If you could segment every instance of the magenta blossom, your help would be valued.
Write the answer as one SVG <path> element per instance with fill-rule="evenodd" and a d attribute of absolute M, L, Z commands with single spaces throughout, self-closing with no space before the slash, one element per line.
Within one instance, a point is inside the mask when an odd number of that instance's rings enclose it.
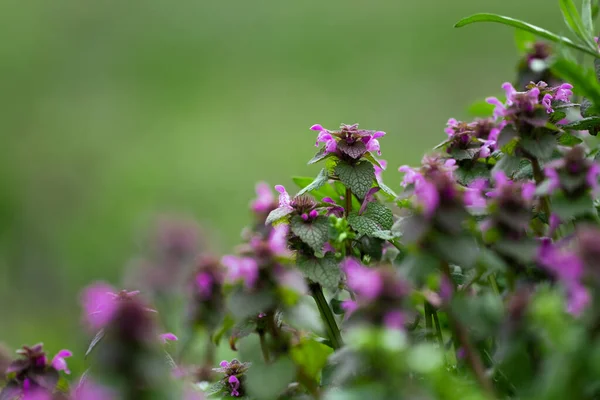
<path fill-rule="evenodd" d="M 367 300 L 373 300 L 379 296 L 383 287 L 383 282 L 377 270 L 362 266 L 356 259 L 349 257 L 342 261 L 341 266 L 343 270 L 346 274 L 348 287 L 355 292 L 358 296 L 366 299 Z"/>
<path fill-rule="evenodd" d="M 383 171 L 387 168 L 387 161 L 385 160 L 378 160 L 379 165 L 375 164 L 373 164 L 375 172 L 376 181 L 377 181 L 380 185 L 382 181 L 382 175 Z"/>
<path fill-rule="evenodd" d="M 290 196 L 283 185 L 275 185 L 275 190 L 280 193 L 279 196 L 279 208 L 287 210 L 291 213 L 294 210 L 291 204 L 291 200 Z"/>
<path fill-rule="evenodd" d="M 339 131 L 332 131 L 325 129 L 321 124 L 315 124 L 309 129 L 319 132 L 316 142 L 317 148 L 321 142 L 325 144 L 324 151 L 325 154 L 334 153 L 348 156 L 353 159 L 358 159 L 363 156 L 366 152 L 381 154 L 379 141 L 377 139 L 385 135 L 385 132 L 379 131 L 373 131 L 358 129 L 358 124 L 349 125 L 342 124 Z"/>
<path fill-rule="evenodd" d="M 76 390 L 73 394 L 72 400 L 117 400 L 116 393 L 112 390 L 104 386 L 102 386 L 92 381 L 88 378 L 81 380 Z"/>
<path fill-rule="evenodd" d="M 227 255 L 222 258 L 221 262 L 227 269 L 226 279 L 230 282 L 235 283 L 233 282 L 243 281 L 247 289 L 253 289 L 258 277 L 258 265 L 255 259 L 247 257 L 238 257 L 230 255 Z"/>
<path fill-rule="evenodd" d="M 112 319 L 113 315 L 117 308 L 118 301 L 128 300 L 138 295 L 140 291 L 130 291 L 122 290 L 117 292 L 113 287 L 103 282 L 99 282 L 88 286 L 83 290 L 81 299 L 85 314 L 85 319 L 88 326 L 93 330 L 97 330 L 103 328 Z M 147 311 L 155 312 L 155 310 L 147 309 Z"/>
<path fill-rule="evenodd" d="M 256 184 L 256 191 L 257 197 L 252 203 L 251 205 L 253 212 L 264 213 L 271 211 L 274 207 L 275 202 L 275 198 L 273 194 L 269 185 L 265 182 L 260 182 Z"/>
<path fill-rule="evenodd" d="M 178 337 L 172 333 L 168 332 L 169 333 L 160 334 L 159 337 L 161 341 L 165 344 L 169 341 L 177 341 L 178 339 Z"/>
<path fill-rule="evenodd" d="M 290 257 L 292 254 L 291 250 L 288 247 L 287 241 L 289 233 L 289 225 L 285 224 L 280 224 L 275 226 L 274 226 L 269 235 L 268 242 L 268 246 L 273 255 L 284 257 Z"/>
<path fill-rule="evenodd" d="M 388 329 L 397 330 L 404 330 L 404 324 L 406 319 L 404 313 L 400 311 L 394 310 L 396 311 L 390 311 L 384 315 L 384 324 Z"/>
<path fill-rule="evenodd" d="M 498 197 L 505 191 L 511 191 L 520 190 L 521 195 L 522 199 L 528 202 L 532 202 L 535 192 L 536 188 L 535 183 L 531 182 L 513 182 L 507 177 L 503 171 L 500 170 L 494 173 L 493 177 L 495 184 L 495 188 L 487 193 L 487 196 L 494 198 Z"/>
<path fill-rule="evenodd" d="M 65 359 L 72 356 L 72 352 L 68 350 L 63 349 L 58 352 L 52 360 L 51 364 L 53 368 L 57 371 L 63 371 L 67 374 L 70 374 L 71 372 L 68 368 L 67 363 Z"/>
<path fill-rule="evenodd" d="M 474 180 L 465 188 L 464 201 L 465 205 L 472 208 L 476 210 L 484 209 L 487 204 L 486 200 L 482 192 L 487 188 L 488 184 L 488 180 L 483 178 L 479 178 Z"/>
<path fill-rule="evenodd" d="M 196 279 L 196 284 L 198 291 L 200 295 L 203 299 L 209 299 L 212 295 L 212 289 L 214 281 L 212 274 L 206 271 L 205 272 L 201 272 L 197 274 Z"/>

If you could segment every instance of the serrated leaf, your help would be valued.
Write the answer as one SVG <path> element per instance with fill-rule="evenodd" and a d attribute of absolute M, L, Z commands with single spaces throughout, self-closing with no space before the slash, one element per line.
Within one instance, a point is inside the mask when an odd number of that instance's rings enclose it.
<path fill-rule="evenodd" d="M 360 139 L 350 144 L 344 140 L 340 140 L 337 144 L 337 148 L 338 150 L 354 159 L 360 158 L 366 151 L 366 145 Z"/>
<path fill-rule="evenodd" d="M 371 188 L 375 179 L 374 169 L 372 164 L 366 160 L 353 165 L 342 162 L 338 163 L 334 171 L 344 185 L 351 189 L 352 193 L 361 199 L 364 198 L 367 193 Z"/>
<path fill-rule="evenodd" d="M 533 179 L 533 169 L 531 164 L 529 160 L 521 160 L 520 163 L 518 170 L 515 173 L 513 177 L 514 180 L 529 180 Z"/>
<path fill-rule="evenodd" d="M 298 256 L 297 261 L 298 269 L 303 273 L 305 277 L 315 282 L 320 284 L 324 287 L 332 290 L 336 289 L 341 278 L 340 268 L 333 254 L 327 253 L 323 258 L 309 257 L 302 255 Z"/>
<path fill-rule="evenodd" d="M 554 33 L 534 25 L 512 18 L 490 13 L 478 13 L 462 19 L 454 26 L 458 28 L 475 23 L 482 22 L 492 22 L 510 26 L 530 32 L 537 36 L 544 38 L 556 43 L 561 43 L 565 45 L 584 52 L 596 57 L 600 57 L 600 53 L 596 50 L 582 44 L 577 43 L 563 36 L 558 35 Z"/>
<path fill-rule="evenodd" d="M 282 219 L 287 216 L 293 212 L 293 208 L 283 207 L 279 207 L 279 208 L 272 210 L 269 214 L 265 222 L 265 226 L 266 225 L 272 224 Z"/>
<path fill-rule="evenodd" d="M 361 235 L 372 235 L 376 232 L 382 230 L 375 221 L 369 218 L 359 215 L 355 212 L 352 212 L 348 217 L 348 222 L 351 227 Z"/>
<path fill-rule="evenodd" d="M 551 158 L 552 154 L 556 147 L 557 142 L 553 134 L 544 133 L 538 138 L 533 138 L 529 136 L 523 137 L 520 143 L 522 148 L 535 157 L 540 160 L 547 160 Z"/>
<path fill-rule="evenodd" d="M 228 391 L 228 389 L 226 385 L 221 381 L 217 381 L 211 385 L 210 386 L 204 393 L 208 396 L 214 396 L 222 392 L 224 392 Z"/>
<path fill-rule="evenodd" d="M 316 163 L 329 157 L 333 154 L 330 153 L 326 153 L 326 151 L 325 146 L 320 149 L 319 150 L 307 164 L 310 165 Z"/>
<path fill-rule="evenodd" d="M 480 178 L 489 179 L 490 177 L 490 172 L 487 165 L 481 162 L 477 162 L 471 165 L 461 166 L 456 170 L 454 172 L 454 176 L 457 181 L 462 185 L 467 186 L 476 179 Z"/>
<path fill-rule="evenodd" d="M 369 202 L 362 216 L 369 218 L 373 220 L 379 225 L 382 230 L 390 230 L 393 224 L 393 216 L 392 212 L 389 208 L 382 204 L 378 202 Z"/>
<path fill-rule="evenodd" d="M 292 232 L 317 253 L 321 252 L 325 243 L 328 239 L 329 225 L 328 220 L 325 216 L 320 216 L 311 221 L 304 221 L 300 216 L 296 215 L 292 219 L 290 224 Z"/>
<path fill-rule="evenodd" d="M 589 117 L 563 125 L 563 129 L 582 130 L 588 130 L 600 126 L 600 116 L 593 116 Z"/>
<path fill-rule="evenodd" d="M 450 154 L 451 157 L 458 161 L 465 160 L 470 160 L 474 158 L 476 154 L 478 154 L 480 150 L 480 148 L 471 148 L 469 149 L 457 149 L 453 150 Z"/>
<path fill-rule="evenodd" d="M 105 333 L 104 329 L 101 329 L 95 336 L 90 343 L 83 358 L 87 358 L 88 356 L 103 338 L 105 334 Z"/>
<path fill-rule="evenodd" d="M 328 174 L 326 169 L 322 169 L 314 180 L 308 185 L 301 190 L 300 190 L 296 196 L 300 196 L 304 194 L 320 188 L 328 181 Z"/>

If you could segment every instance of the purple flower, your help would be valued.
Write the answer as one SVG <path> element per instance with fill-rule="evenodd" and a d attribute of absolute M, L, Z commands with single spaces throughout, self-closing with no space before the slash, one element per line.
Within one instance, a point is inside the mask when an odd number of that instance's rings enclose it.
<path fill-rule="evenodd" d="M 418 205 L 422 207 L 425 216 L 429 218 L 434 214 L 438 207 L 440 203 L 440 198 L 438 190 L 435 184 L 424 179 L 419 179 L 415 184 L 415 198 Z"/>
<path fill-rule="evenodd" d="M 574 283 L 567 288 L 568 303 L 567 304 L 567 311 L 571 314 L 575 316 L 580 316 L 587 307 L 591 300 L 590 294 L 586 287 L 578 283 Z"/>
<path fill-rule="evenodd" d="M 533 200 L 536 188 L 534 182 L 513 182 L 507 177 L 503 171 L 500 170 L 494 173 L 493 178 L 495 182 L 495 188 L 491 191 L 487 193 L 487 196 L 494 198 L 499 197 L 505 192 L 511 192 L 520 190 L 521 198 L 527 202 Z"/>
<path fill-rule="evenodd" d="M 293 208 L 291 205 L 291 199 L 284 186 L 280 185 L 276 185 L 275 190 L 280 193 L 279 196 L 279 208 L 281 208 L 290 211 L 288 212 L 293 212 Z"/>
<path fill-rule="evenodd" d="M 82 379 L 77 387 L 72 400 L 115 400 L 117 399 L 116 395 L 113 391 L 106 387 L 98 384 L 89 380 L 89 377 L 84 380 Z"/>
<path fill-rule="evenodd" d="M 169 333 L 160 334 L 159 337 L 161 341 L 165 344 L 169 341 L 177 341 L 178 339 L 178 337 L 172 333 L 168 332 Z"/>
<path fill-rule="evenodd" d="M 591 189 L 593 194 L 595 195 L 598 191 L 598 177 L 600 174 L 600 167 L 597 163 L 593 162 L 590 166 L 587 172 L 586 177 L 586 182 Z"/>
<path fill-rule="evenodd" d="M 574 146 L 565 152 L 562 158 L 553 161 L 545 165 L 544 173 L 549 182 L 548 191 L 550 194 L 561 188 L 567 195 L 578 195 L 587 190 L 591 190 L 592 195 L 596 195 L 598 188 L 598 177 L 600 173 L 600 167 L 595 161 L 588 159 L 582 146 Z M 571 181 L 579 181 L 580 185 L 572 186 Z M 581 178 L 585 178 L 582 182 Z"/>
<path fill-rule="evenodd" d="M 270 187 L 266 182 L 260 182 L 256 184 L 256 190 L 257 198 L 253 201 L 251 206 L 253 211 L 260 213 L 264 213 L 268 212 L 272 210 L 274 205 L 275 199 Z"/>
<path fill-rule="evenodd" d="M 407 165 L 402 165 L 404 166 L 399 167 L 398 171 L 405 174 L 404 178 L 401 183 L 401 186 L 406 187 L 415 183 L 418 179 L 422 177 L 420 173 L 416 171 L 412 168 Z"/>
<path fill-rule="evenodd" d="M 58 352 L 52 360 L 51 364 L 53 368 L 57 371 L 63 371 L 67 374 L 70 374 L 70 370 L 68 368 L 67 363 L 65 359 L 72 356 L 72 352 L 68 350 L 63 349 Z"/>
<path fill-rule="evenodd" d="M 105 283 L 99 282 L 88 286 L 83 290 L 81 298 L 87 324 L 92 330 L 98 330 L 105 326 L 112 318 L 113 314 L 117 307 L 115 300 L 114 294 L 116 291 L 113 287 Z"/>
<path fill-rule="evenodd" d="M 366 152 L 381 154 L 379 141 L 377 139 L 385 135 L 385 132 L 379 131 L 373 131 L 358 129 L 358 124 L 349 125 L 342 124 L 339 131 L 332 131 L 325 129 L 321 124 L 315 124 L 309 129 L 319 132 L 316 142 L 317 148 L 321 142 L 325 144 L 324 150 L 324 154 L 335 153 L 339 156 L 346 156 L 352 159 L 358 159 L 363 156 Z"/>
<path fill-rule="evenodd" d="M 237 377 L 233 375 L 228 378 L 228 381 L 231 387 L 231 395 L 236 397 L 240 396 L 240 394 L 238 390 L 240 386 L 240 383 Z"/>
<path fill-rule="evenodd" d="M 222 258 L 221 262 L 227 269 L 227 280 L 231 282 L 243 281 L 247 289 L 253 289 L 258 277 L 258 265 L 255 259 L 247 257 L 238 257 L 230 255 L 227 255 Z"/>
<path fill-rule="evenodd" d="M 269 248 L 273 255 L 285 257 L 290 257 L 292 253 L 288 247 L 288 243 L 289 225 L 285 224 L 280 224 L 275 226 L 274 226 L 269 235 L 268 244 Z"/>
<path fill-rule="evenodd" d="M 387 161 L 385 160 L 378 160 L 379 164 L 381 167 L 376 164 L 373 164 L 375 172 L 376 181 L 380 184 L 381 184 L 382 180 L 382 173 L 387 167 Z"/>
<path fill-rule="evenodd" d="M 383 281 L 377 270 L 368 268 L 361 265 L 356 259 L 349 257 L 342 261 L 341 266 L 343 270 L 346 274 L 348 287 L 354 291 L 357 295 L 366 299 L 367 300 L 373 300 L 379 296 L 383 287 Z"/>
<path fill-rule="evenodd" d="M 213 277 L 210 272 L 204 271 L 206 272 L 201 272 L 196 275 L 196 284 L 198 291 L 200 295 L 203 299 L 209 299 L 212 294 L 212 289 L 214 281 Z"/>
<path fill-rule="evenodd" d="M 328 207 L 327 214 L 328 215 L 334 215 L 338 217 L 340 217 L 344 214 L 345 210 L 345 209 L 337 204 L 333 199 L 329 197 L 326 197 L 321 200 L 325 203 L 331 204 L 333 206 Z"/>
<path fill-rule="evenodd" d="M 485 197 L 483 196 L 483 192 L 486 188 L 488 184 L 488 180 L 483 178 L 479 178 L 472 181 L 465 189 L 464 201 L 465 205 L 471 207 L 475 209 L 481 209 L 486 207 L 487 203 Z"/>
<path fill-rule="evenodd" d="M 384 324 L 388 329 L 397 330 L 403 330 L 404 328 L 405 318 L 404 314 L 400 311 L 390 311 L 385 314 L 384 319 Z"/>

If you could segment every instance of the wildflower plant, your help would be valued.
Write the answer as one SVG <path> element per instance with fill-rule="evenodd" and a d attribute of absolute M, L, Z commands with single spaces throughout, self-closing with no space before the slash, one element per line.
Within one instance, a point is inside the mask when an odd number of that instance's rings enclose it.
<path fill-rule="evenodd" d="M 598 12 L 598 2 L 583 0 L 579 8 L 570 0 L 558 1 L 573 40 L 524 22 L 493 14 L 477 14 L 459 21 L 458 27 L 487 20 L 517 28 L 517 42 L 521 55 L 514 79 L 498 85 L 505 93 L 470 107 L 476 116 L 472 121 L 452 118 L 440 130 L 440 144 L 423 157 L 419 166 L 401 165 L 392 185 L 383 182 L 382 171 L 390 167 L 381 154 L 387 154 L 384 131 L 363 129 L 357 124 L 342 124 L 335 130 L 316 124 L 307 129 L 307 144 L 313 139 L 318 151 L 308 163 L 323 166 L 315 177 L 293 177 L 298 189 L 260 182 L 249 208 L 254 220 L 242 233 L 242 243 L 228 255 L 209 255 L 192 224 L 162 223 L 146 269 L 140 269 L 121 291 L 105 283 L 94 283 L 82 291 L 83 326 L 91 340 L 85 355 L 62 349 L 51 359 L 42 345 L 25 346 L 13 356 L 0 354 L 2 400 L 37 399 L 111 400 L 116 399 L 403 399 L 600 399 L 598 381 L 600 354 L 600 255 L 599 180 L 600 78 L 578 55 L 592 56 L 597 68 L 600 53 L 592 24 Z M 80 377 L 70 381 L 69 357 L 85 357 L 87 370 Z"/>

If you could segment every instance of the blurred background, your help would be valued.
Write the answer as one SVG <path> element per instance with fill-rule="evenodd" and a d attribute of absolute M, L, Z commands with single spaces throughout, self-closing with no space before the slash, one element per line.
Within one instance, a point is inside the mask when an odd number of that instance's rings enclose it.
<path fill-rule="evenodd" d="M 398 165 L 418 163 L 424 151 L 444 139 L 443 127 L 449 117 L 465 118 L 468 104 L 499 93 L 500 83 L 513 78 L 517 58 L 512 29 L 498 25 L 477 25 L 457 30 L 451 26 L 463 16 L 484 11 L 510 15 L 564 33 L 558 6 L 546 0 L 371 0 L 240 1 L 236 0 L 114 0 L 94 1 L 68 0 L 3 0 L 0 5 L 0 120 L 2 136 L 0 154 L 0 339 L 12 347 L 43 341 L 51 351 L 84 343 L 77 295 L 84 285 L 99 279 L 119 284 L 124 267 L 140 252 L 157 215 L 178 215 L 198 220 L 214 252 L 225 252 L 238 242 L 241 228 L 251 220 L 247 207 L 258 180 L 291 186 L 291 175 L 314 176 L 320 167 L 305 165 L 316 150 L 310 126 L 316 122 L 333 129 L 341 123 L 359 122 L 363 128 L 387 131 L 380 143 L 390 166 L 384 177 L 390 187 L 399 187 Z"/>

